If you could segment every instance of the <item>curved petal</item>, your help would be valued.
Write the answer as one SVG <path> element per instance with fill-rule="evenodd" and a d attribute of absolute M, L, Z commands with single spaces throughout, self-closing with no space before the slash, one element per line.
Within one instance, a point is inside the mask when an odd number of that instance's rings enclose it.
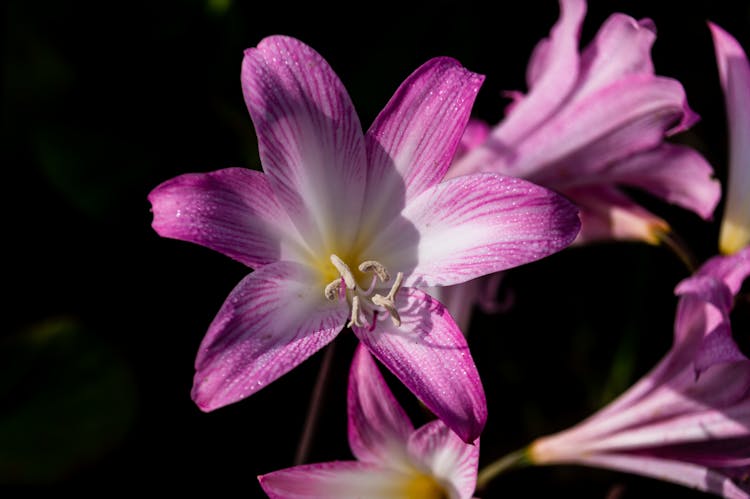
<path fill-rule="evenodd" d="M 289 262 L 278 262 L 263 267 L 249 275 L 238 284 L 223 304 L 202 342 L 195 363 L 196 371 L 192 393 L 193 400 L 203 411 L 210 411 L 249 396 L 295 367 L 331 341 L 342 328 L 348 314 L 348 305 L 344 302 L 327 302 L 318 278 L 302 265 Z"/>
<path fill-rule="evenodd" d="M 258 136 L 261 161 L 279 200 L 304 237 L 313 247 L 328 248 L 334 236 L 343 244 L 352 243 L 358 226 L 363 197 L 366 171 L 364 139 L 359 120 L 345 88 L 326 61 L 314 50 L 296 39 L 282 36 L 272 36 L 262 40 L 257 47 L 246 50 L 241 75 L 244 97 Z"/>
<path fill-rule="evenodd" d="M 715 278 L 720 280 L 727 285 L 733 296 L 738 293 L 744 281 L 750 274 L 750 247 L 747 247 L 729 256 L 716 256 L 710 259 L 696 272 L 695 276 L 706 276 Z M 693 278 L 688 278 L 677 286 L 676 293 L 681 294 L 681 287 Z"/>
<path fill-rule="evenodd" d="M 730 254 L 750 244 L 750 143 L 747 139 L 750 134 L 750 65 L 744 51 L 736 39 L 715 24 L 709 23 L 714 43 L 720 79 L 725 96 L 730 138 L 730 155 L 726 202 L 720 236 L 720 248 L 723 253 Z"/>
<path fill-rule="evenodd" d="M 595 452 L 599 449 L 635 450 L 647 448 L 673 446 L 687 443 L 702 444 L 720 444 L 723 440 L 740 437 L 748 437 L 750 433 L 750 400 L 746 400 L 735 406 L 729 408 L 713 409 L 709 407 L 696 412 L 647 424 L 616 433 L 608 437 L 598 438 L 586 448 L 587 452 Z M 675 456 L 679 454 L 678 450 L 674 452 Z"/>
<path fill-rule="evenodd" d="M 637 20 L 623 13 L 613 13 L 601 26 L 595 37 L 582 53 L 581 60 L 581 74 L 574 98 L 579 99 L 594 91 L 611 84 L 628 75 L 637 74 L 653 75 L 654 71 L 650 53 L 656 37 L 656 28 L 650 19 Z"/>
<path fill-rule="evenodd" d="M 409 450 L 415 461 L 424 464 L 434 476 L 446 482 L 450 483 L 457 497 L 463 499 L 470 499 L 475 489 L 478 470 L 479 450 L 479 439 L 473 444 L 465 443 L 441 421 L 433 421 L 418 429 L 409 440 Z"/>
<path fill-rule="evenodd" d="M 373 243 L 370 254 L 383 255 L 388 267 L 401 270 L 405 273 L 405 285 L 427 286 L 456 284 L 480 276 L 540 259 L 564 248 L 573 240 L 580 228 L 576 207 L 560 195 L 524 180 L 491 174 L 477 174 L 453 178 L 426 191 L 406 207 L 400 219 L 395 220 Z M 414 261 L 414 248 L 398 236 L 416 230 L 418 234 L 416 265 Z"/>
<path fill-rule="evenodd" d="M 271 499 L 321 499 L 342 498 L 387 499 L 411 497 L 407 494 L 412 489 L 414 476 L 372 464 L 349 461 L 337 461 L 299 466 L 269 473 L 258 477 L 261 487 Z"/>
<path fill-rule="evenodd" d="M 252 268 L 256 268 L 278 260 L 284 257 L 296 259 L 302 251 L 299 236 L 285 211 L 278 202 L 263 173 L 241 168 L 230 168 L 208 173 L 197 173 L 181 175 L 158 185 L 148 196 L 154 217 L 152 227 L 162 236 L 196 243 L 220 252 Z"/>
<path fill-rule="evenodd" d="M 348 414 L 348 434 L 350 447 L 356 458 L 361 461 L 384 464 L 389 464 L 394 468 L 398 467 L 394 461 L 406 460 L 406 446 L 408 439 L 414 428 L 406 413 L 396 400 L 379 371 L 373 359 L 365 347 L 361 345 L 356 350 L 350 371 L 347 400 Z"/>
<path fill-rule="evenodd" d="M 579 464 L 638 474 L 679 484 L 732 499 L 747 499 L 750 495 L 738 487 L 729 477 L 718 472 L 695 464 L 673 461 L 645 456 L 619 454 L 613 455 L 594 455 L 584 456 L 574 461 Z"/>
<path fill-rule="evenodd" d="M 750 388 L 750 362 L 735 362 L 713 366 L 696 379 L 693 367 L 686 363 L 678 374 L 656 386 L 649 392 L 641 393 L 639 398 L 635 398 L 631 395 L 625 395 L 615 402 L 618 406 L 616 410 L 610 405 L 579 425 L 565 437 L 559 437 L 559 442 L 570 442 L 573 434 L 577 442 L 586 441 L 585 447 L 602 449 L 605 437 L 622 434 L 660 422 L 710 410 L 724 411 L 730 410 L 742 401 Z M 574 452 L 579 453 L 584 451 L 584 447 L 580 445 Z M 627 404 L 623 400 L 626 397 L 630 400 Z M 659 442 L 653 442 L 653 446 L 657 446 Z"/>
<path fill-rule="evenodd" d="M 694 368 L 697 376 L 713 365 L 741 361 L 747 361 L 747 359 L 737 345 L 732 337 L 732 333 L 728 321 L 711 330 L 704 338 L 694 360 Z"/>
<path fill-rule="evenodd" d="M 507 165 L 499 170 L 551 187 L 559 188 L 569 180 L 597 172 L 612 162 L 626 157 L 634 153 L 652 148 L 661 143 L 667 131 L 684 116 L 686 107 L 684 89 L 680 83 L 672 79 L 640 74 L 625 77 L 567 106 L 544 123 L 533 135 L 513 149 L 513 158 L 499 158 Z"/>
<path fill-rule="evenodd" d="M 442 180 L 451 162 L 463 134 L 477 93 L 484 79 L 482 75 L 469 71 L 452 58 L 442 57 L 432 59 L 421 66 L 402 83 L 366 134 L 367 150 L 369 164 L 365 205 L 366 209 L 365 226 L 373 225 L 372 229 L 382 228 L 382 220 L 393 218 L 409 200 Z"/>
<path fill-rule="evenodd" d="M 592 185 L 568 189 L 563 192 L 580 208 L 581 230 L 575 242 L 577 244 L 603 240 L 640 240 L 656 245 L 659 241 L 659 233 L 669 232 L 669 227 L 665 221 L 649 212 L 631 200 L 617 188 L 604 185 Z"/>
<path fill-rule="evenodd" d="M 674 345 L 686 350 L 688 343 L 692 348 L 698 345 L 710 332 L 723 323 L 727 322 L 733 299 L 731 291 L 721 280 L 708 276 L 694 276 L 684 280 L 676 287 L 676 293 L 681 297 L 676 314 L 674 331 L 675 335 Z"/>
<path fill-rule="evenodd" d="M 691 148 L 667 143 L 663 143 L 655 148 L 635 154 L 610 166 L 600 174 L 582 181 L 588 183 L 619 183 L 641 188 L 658 197 L 692 211 L 705 219 L 710 219 L 721 197 L 721 187 L 719 181 L 713 178 L 713 169 L 703 156 Z"/>
<path fill-rule="evenodd" d="M 568 96 L 579 76 L 579 57 L 578 50 L 580 31 L 586 11 L 586 2 L 582 0 L 561 0 L 559 4 L 560 8 L 560 17 L 551 30 L 549 37 L 540 41 L 533 51 L 527 70 L 527 83 L 530 90 L 523 99 L 516 102 L 512 111 L 492 134 L 493 139 L 510 144 L 520 141 L 542 122 L 549 117 Z"/>
<path fill-rule="evenodd" d="M 397 327 L 388 319 L 380 320 L 372 331 L 367 328 L 354 328 L 354 332 L 373 354 L 431 410 L 465 441 L 472 442 L 479 436 L 487 418 L 486 400 L 479 376 L 464 337 L 443 305 L 417 289 L 403 288 L 396 297 L 396 307 L 401 316 L 401 326 Z"/>
<path fill-rule="evenodd" d="M 578 79 L 579 59 L 578 49 L 580 30 L 586 11 L 586 2 L 582 0 L 560 0 L 560 17 L 551 30 L 549 37 L 540 41 L 535 48 L 528 64 L 526 77 L 529 90 L 526 96 L 513 91 L 514 102 L 509 108 L 505 119 L 492 130 L 489 138 L 485 145 L 475 148 L 463 157 L 458 159 L 451 169 L 448 176 L 453 177 L 488 170 L 487 166 L 497 154 L 513 154 L 513 148 L 528 136 L 547 119 L 554 114 L 568 97 Z"/>

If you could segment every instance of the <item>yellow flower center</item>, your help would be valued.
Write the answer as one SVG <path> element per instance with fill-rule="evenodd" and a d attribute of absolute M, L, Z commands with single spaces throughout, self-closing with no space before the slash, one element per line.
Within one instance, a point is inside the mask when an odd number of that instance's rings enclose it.
<path fill-rule="evenodd" d="M 403 495 L 404 499 L 448 499 L 449 495 L 445 488 L 432 476 L 420 473 L 405 484 L 403 491 Z"/>

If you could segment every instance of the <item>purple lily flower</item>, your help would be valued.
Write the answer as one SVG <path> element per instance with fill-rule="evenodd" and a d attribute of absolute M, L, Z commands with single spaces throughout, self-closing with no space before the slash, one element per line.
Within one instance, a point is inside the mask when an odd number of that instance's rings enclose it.
<path fill-rule="evenodd" d="M 230 294 L 210 326 L 197 355 L 192 397 L 201 409 L 209 411 L 251 395 L 314 354 L 349 325 L 362 343 L 449 427 L 470 443 L 480 434 L 486 419 L 486 397 L 465 339 L 444 306 L 417 287 L 453 284 L 541 258 L 569 245 L 580 227 L 575 207 L 559 195 L 525 181 L 491 173 L 468 176 L 441 183 L 460 140 L 483 77 L 467 70 L 451 58 L 433 58 L 408 77 L 365 134 L 347 93 L 336 74 L 317 52 L 296 39 L 273 35 L 245 52 L 241 76 L 244 97 L 257 133 L 263 173 L 240 168 L 179 176 L 158 186 L 149 195 L 154 215 L 153 228 L 162 236 L 194 242 L 224 253 L 254 269 Z"/>
<path fill-rule="evenodd" d="M 258 476 L 262 489 L 272 498 L 299 499 L 346 497 L 381 499 L 402 498 L 450 499 L 471 498 L 476 483 L 479 453 L 479 439 L 472 444 L 465 443 L 441 421 L 435 420 L 415 430 L 404 410 L 397 402 L 367 350 L 360 346 L 356 351 L 350 371 L 347 402 L 348 406 L 348 436 L 351 449 L 358 461 L 339 461 L 298 466 Z"/>
<path fill-rule="evenodd" d="M 730 148 L 728 191 L 725 198 L 724 214 L 720 231 L 719 246 L 721 253 L 731 254 L 750 244 L 750 139 L 750 65 L 744 51 L 737 40 L 717 25 L 709 23 L 713 38 L 720 80 L 725 96 L 730 138 L 729 143 Z"/>
<path fill-rule="evenodd" d="M 529 457 L 534 464 L 579 464 L 635 473 L 670 481 L 727 497 L 748 498 L 750 490 L 750 360 L 744 356 L 732 339 L 729 317 L 734 298 L 750 271 L 750 246 L 732 255 L 715 257 L 702 266 L 696 274 L 677 285 L 676 293 L 681 296 L 676 315 L 673 348 L 653 370 L 607 407 L 571 429 L 536 440 L 529 449 Z"/>
<path fill-rule="evenodd" d="M 712 177 L 713 169 L 700 154 L 691 148 L 665 142 L 665 138 L 689 128 L 698 116 L 688 107 L 682 85 L 673 79 L 655 75 L 650 53 L 655 37 L 655 27 L 650 19 L 637 20 L 620 13 L 613 14 L 604 22 L 592 42 L 579 54 L 580 29 L 586 10 L 585 0 L 560 0 L 560 17 L 547 38 L 539 42 L 532 54 L 527 70 L 528 93 L 510 92 L 514 99 L 503 121 L 487 131 L 485 140 L 455 161 L 445 178 L 481 171 L 520 177 L 561 192 L 575 202 L 581 210 L 582 227 L 577 242 L 608 239 L 634 239 L 657 243 L 659 234 L 669 229 L 667 223 L 632 200 L 623 190 L 624 186 L 641 189 L 657 197 L 690 210 L 708 220 L 720 198 L 720 186 Z"/>

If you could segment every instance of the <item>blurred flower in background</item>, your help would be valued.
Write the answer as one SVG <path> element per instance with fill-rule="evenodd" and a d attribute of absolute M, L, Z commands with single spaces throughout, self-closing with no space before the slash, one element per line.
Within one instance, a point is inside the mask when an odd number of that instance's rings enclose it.
<path fill-rule="evenodd" d="M 348 413 L 349 445 L 358 461 L 339 461 L 299 466 L 269 473 L 258 477 L 269 498 L 311 498 L 353 497 L 382 498 L 468 499 L 472 497 L 476 481 L 479 452 L 479 440 L 466 444 L 440 420 L 434 420 L 415 430 L 407 414 L 394 397 L 366 348 L 359 346 L 354 356 L 349 377 L 348 398 Z"/>

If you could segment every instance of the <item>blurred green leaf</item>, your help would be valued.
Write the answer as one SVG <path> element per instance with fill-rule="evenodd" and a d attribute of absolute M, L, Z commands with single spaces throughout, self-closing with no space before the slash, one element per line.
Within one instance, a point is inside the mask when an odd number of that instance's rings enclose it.
<path fill-rule="evenodd" d="M 638 335 L 633 326 L 626 330 L 621 339 L 612 360 L 610 369 L 598 402 L 598 406 L 603 407 L 618 396 L 622 394 L 635 380 L 635 368 L 637 364 L 638 345 Z"/>
<path fill-rule="evenodd" d="M 124 438 L 134 419 L 136 398 L 134 381 L 129 368 L 115 351 L 73 319 L 59 318 L 34 325 L 22 333 L 5 338 L 0 347 L 0 398 L 3 402 L 0 412 L 0 483 L 54 482 L 62 479 L 79 467 L 100 457 Z"/>
<path fill-rule="evenodd" d="M 232 4 L 232 0 L 207 0 L 206 5 L 208 12 L 215 15 L 223 15 L 228 11 Z"/>

